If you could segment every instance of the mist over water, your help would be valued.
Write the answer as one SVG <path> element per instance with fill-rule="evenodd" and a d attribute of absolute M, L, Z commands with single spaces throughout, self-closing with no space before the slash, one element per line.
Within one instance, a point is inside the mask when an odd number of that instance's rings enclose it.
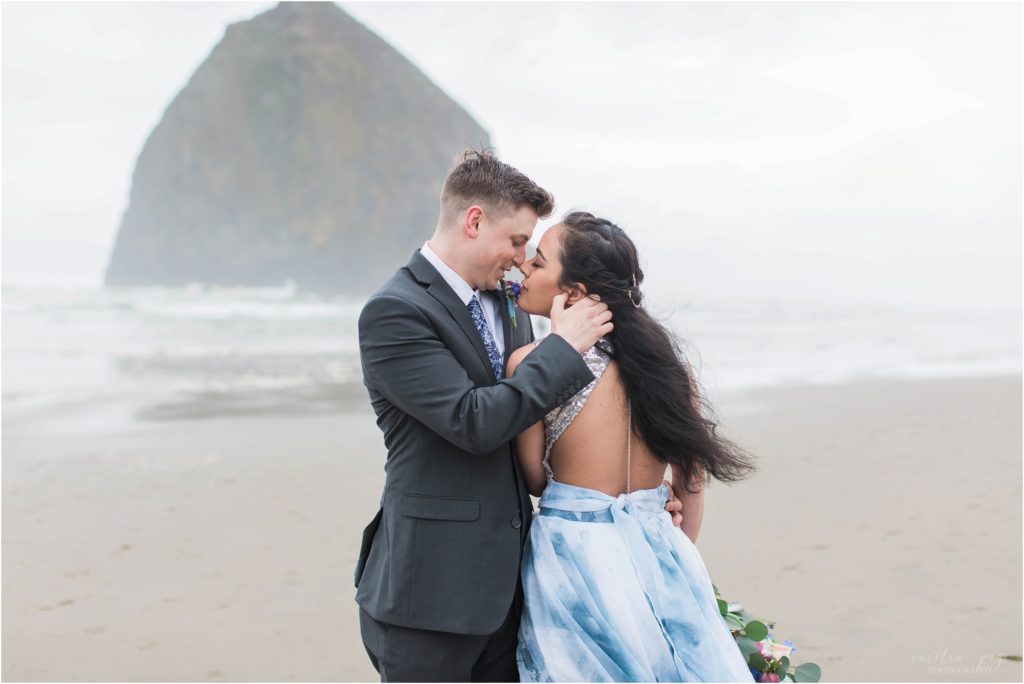
<path fill-rule="evenodd" d="M 249 289 L 192 287 L 115 290 L 5 287 L 3 291 L 3 405 L 5 422 L 55 418 L 78 413 L 87 429 L 111 430 L 135 420 L 190 419 L 242 414 L 332 412 L 366 408 L 369 402 L 362 386 L 356 324 L 363 300 L 307 296 L 290 287 Z M 947 377 L 1021 372 L 1021 330 L 999 317 L 787 302 L 768 298 L 712 301 L 674 297 L 666 291 L 651 297 L 649 308 L 676 333 L 703 386 L 713 400 L 719 393 L 780 384 L 817 384 L 872 377 Z M 535 322 L 538 333 L 546 332 L 546 319 Z"/>

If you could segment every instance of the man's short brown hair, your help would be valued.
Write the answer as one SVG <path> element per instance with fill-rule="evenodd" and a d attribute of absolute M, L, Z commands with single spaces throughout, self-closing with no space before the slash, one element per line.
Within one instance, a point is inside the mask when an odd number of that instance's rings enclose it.
<path fill-rule="evenodd" d="M 488 149 L 478 151 L 469 149 L 458 156 L 453 167 L 446 178 L 441 193 L 441 221 L 444 226 L 458 221 L 458 214 L 474 203 L 482 204 L 490 211 L 512 213 L 524 206 L 530 206 L 541 219 L 550 216 L 554 208 L 554 199 L 551 193 L 541 187 L 517 169 L 499 160 Z"/>

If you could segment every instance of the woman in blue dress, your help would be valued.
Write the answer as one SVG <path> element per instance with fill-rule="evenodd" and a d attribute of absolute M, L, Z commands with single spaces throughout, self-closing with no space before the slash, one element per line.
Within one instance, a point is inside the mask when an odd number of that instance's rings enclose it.
<path fill-rule="evenodd" d="M 702 415 L 691 375 L 670 333 L 642 308 L 640 287 L 643 279 L 635 247 L 620 227 L 585 212 L 573 212 L 543 235 L 534 258 L 526 264 L 518 306 L 530 314 L 547 315 L 553 304 L 570 306 L 582 297 L 597 295 L 613 312 L 614 331 L 582 355 L 596 379 L 517 438 L 518 455 L 532 495 L 541 496 L 524 551 L 522 577 L 525 596 L 517 654 L 521 681 L 590 682 L 619 681 L 752 681 L 751 672 L 720 614 L 709 575 L 695 545 L 703 503 L 703 488 L 711 477 L 725 482 L 740 480 L 755 468 L 748 455 L 715 433 L 715 424 Z M 670 488 L 662 481 L 670 465 L 673 485 L 684 504 L 682 533 L 664 509 Z M 509 358 L 509 375 L 533 347 L 517 349 Z"/>

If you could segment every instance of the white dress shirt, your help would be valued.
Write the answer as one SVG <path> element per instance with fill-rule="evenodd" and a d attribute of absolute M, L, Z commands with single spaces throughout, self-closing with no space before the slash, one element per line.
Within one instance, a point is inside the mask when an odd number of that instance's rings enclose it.
<path fill-rule="evenodd" d="M 484 293 L 474 289 L 457 273 L 442 260 L 430 247 L 429 241 L 425 243 L 419 252 L 434 266 L 467 308 L 472 297 L 476 295 L 481 304 L 482 311 L 493 337 L 499 353 L 504 355 L 503 323 L 499 313 L 498 307 L 502 303 L 492 294 Z"/>

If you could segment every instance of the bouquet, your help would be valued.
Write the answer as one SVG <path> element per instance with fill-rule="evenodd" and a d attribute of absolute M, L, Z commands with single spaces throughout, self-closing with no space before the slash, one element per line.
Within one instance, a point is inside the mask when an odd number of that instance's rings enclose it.
<path fill-rule="evenodd" d="M 780 644 L 775 641 L 774 636 L 769 630 L 775 627 L 775 622 L 766 622 L 755 618 L 738 603 L 731 603 L 722 599 L 717 587 L 713 585 L 720 612 L 737 643 L 755 680 L 759 682 L 778 682 L 788 680 L 794 682 L 820 682 L 821 672 L 820 667 L 814 663 L 804 663 L 793 669 L 789 657 L 796 649 L 792 641 L 786 640 Z"/>

